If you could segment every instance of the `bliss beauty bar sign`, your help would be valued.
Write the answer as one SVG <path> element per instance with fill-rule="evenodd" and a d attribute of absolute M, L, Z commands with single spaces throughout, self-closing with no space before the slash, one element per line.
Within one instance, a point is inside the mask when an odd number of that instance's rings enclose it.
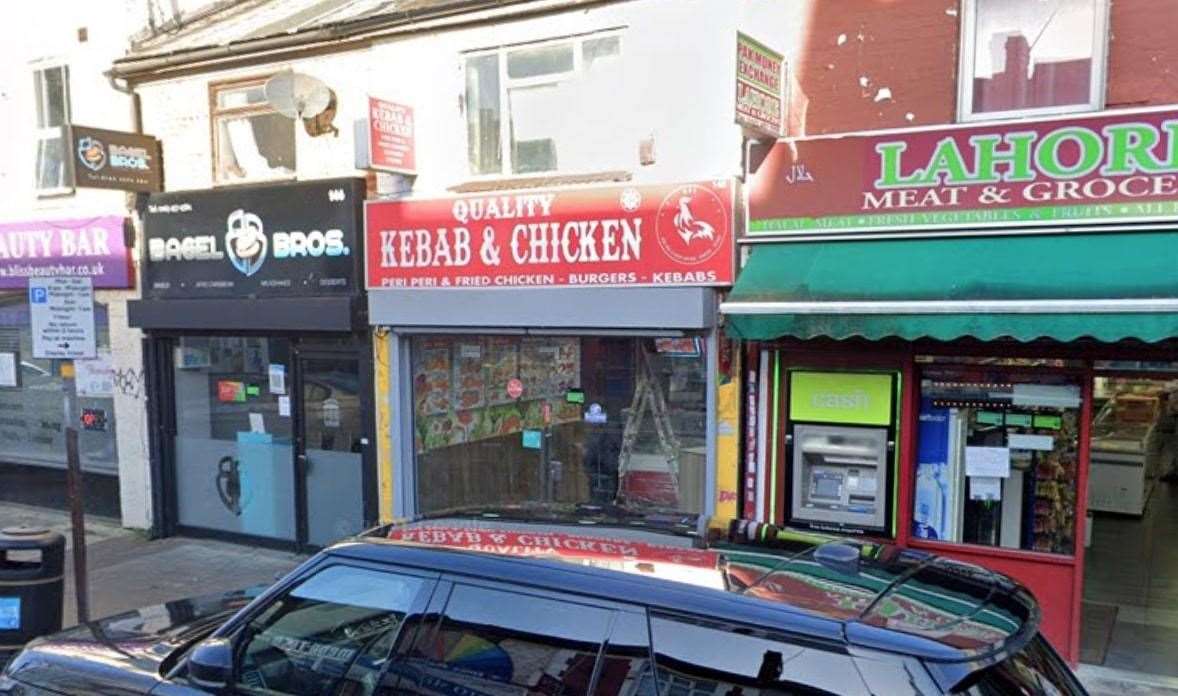
<path fill-rule="evenodd" d="M 64 219 L 32 222 L 0 224 L 0 289 L 27 288 L 31 278 L 61 277 L 89 278 L 94 288 L 130 288 L 133 284 L 129 250 L 124 230 L 125 218 L 118 216 L 101 216 L 92 218 Z"/>
<path fill-rule="evenodd" d="M 368 202 L 366 206 L 367 287 L 449 288 L 591 286 L 730 286 L 734 275 L 733 216 L 735 185 L 730 181 L 643 186 L 612 186 L 542 190 L 485 196 Z"/>
<path fill-rule="evenodd" d="M 1076 226 L 1171 220 L 1178 214 L 1178 110 L 1110 114 L 1088 118 L 1075 118 L 779 141 L 773 145 L 753 177 L 749 194 L 749 238 L 803 238 L 914 235 L 985 228 Z"/>

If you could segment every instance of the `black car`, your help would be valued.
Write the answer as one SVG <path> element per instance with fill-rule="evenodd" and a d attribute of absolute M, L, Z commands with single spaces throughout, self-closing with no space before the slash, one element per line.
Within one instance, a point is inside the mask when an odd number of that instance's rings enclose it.
<path fill-rule="evenodd" d="M 345 696 L 400 694 L 474 695 L 561 694 L 728 696 L 767 694 L 1084 694 L 1084 690 L 1038 631 L 1040 612 L 1031 594 L 1010 579 L 982 568 L 888 545 L 855 542 L 743 522 L 710 537 L 694 516 L 580 512 L 574 519 L 548 511 L 515 509 L 421 520 L 382 528 L 325 550 L 255 598 L 246 593 L 151 608 L 79 627 L 30 644 L 0 676 L 0 695 L 21 696 L 52 694 L 327 694 Z"/>

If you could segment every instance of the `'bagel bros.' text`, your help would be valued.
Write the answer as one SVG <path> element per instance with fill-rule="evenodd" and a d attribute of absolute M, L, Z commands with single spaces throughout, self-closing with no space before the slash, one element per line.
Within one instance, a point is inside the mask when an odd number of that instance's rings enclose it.
<path fill-rule="evenodd" d="M 367 287 L 457 288 L 532 286 L 646 286 L 729 285 L 733 278 L 733 226 L 734 182 L 719 181 L 651 186 L 602 186 L 422 200 L 377 201 L 366 204 Z"/>

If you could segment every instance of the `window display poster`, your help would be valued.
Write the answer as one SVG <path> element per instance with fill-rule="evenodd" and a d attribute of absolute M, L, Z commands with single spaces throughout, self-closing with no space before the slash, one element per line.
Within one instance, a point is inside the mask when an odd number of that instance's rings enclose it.
<path fill-rule="evenodd" d="M 16 388 L 20 386 L 18 377 L 17 362 L 17 354 L 13 352 L 0 352 L 0 387 Z"/>
<path fill-rule="evenodd" d="M 107 349 L 98 350 L 95 358 L 74 360 L 77 396 L 99 398 L 114 398 L 114 372 L 111 352 Z"/>
<path fill-rule="evenodd" d="M 221 380 L 217 382 L 217 389 L 218 401 L 225 403 L 244 402 L 246 401 L 245 385 L 242 381 Z"/>
<path fill-rule="evenodd" d="M 269 383 L 269 390 L 271 394 L 276 394 L 281 395 L 286 393 L 286 370 L 285 365 L 273 363 L 269 365 L 268 373 Z"/>
<path fill-rule="evenodd" d="M 974 476 L 969 476 L 970 500 L 997 501 L 1001 500 L 1001 478 L 996 477 Z"/>
<path fill-rule="evenodd" d="M 982 447 L 966 446 L 966 475 L 970 477 L 991 477 L 1006 478 L 1010 476 L 1010 449 L 1003 447 Z"/>
<path fill-rule="evenodd" d="M 916 487 L 913 516 L 913 534 L 920 538 L 945 539 L 950 537 L 950 527 L 954 522 L 949 514 L 949 487 L 943 483 L 949 479 L 948 466 L 949 457 L 950 419 L 948 409 L 934 407 L 931 399 L 922 399 L 919 421 Z"/>
<path fill-rule="evenodd" d="M 211 360 L 209 339 L 205 337 L 181 337 L 177 352 L 177 368 L 182 369 L 197 369 L 211 367 Z"/>
<path fill-rule="evenodd" d="M 1055 443 L 1054 438 L 1050 435 L 1022 434 L 1012 433 L 1008 435 L 1007 442 L 1010 449 L 1021 450 L 1050 451 L 1055 450 Z"/>

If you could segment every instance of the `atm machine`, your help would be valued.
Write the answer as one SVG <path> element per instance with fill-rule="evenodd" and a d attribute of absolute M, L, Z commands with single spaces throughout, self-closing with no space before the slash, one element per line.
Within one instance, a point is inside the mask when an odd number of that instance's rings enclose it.
<path fill-rule="evenodd" d="M 793 370 L 790 374 L 790 401 L 789 424 L 786 440 L 790 465 L 788 524 L 792 526 L 846 533 L 891 536 L 895 479 L 894 473 L 896 376 L 889 373 L 823 373 Z"/>

